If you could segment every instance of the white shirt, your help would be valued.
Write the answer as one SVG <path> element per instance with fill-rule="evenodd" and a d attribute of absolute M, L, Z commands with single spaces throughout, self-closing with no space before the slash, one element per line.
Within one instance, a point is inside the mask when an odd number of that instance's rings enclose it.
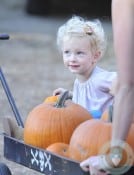
<path fill-rule="evenodd" d="M 109 90 L 111 86 L 112 81 L 116 78 L 117 74 L 116 72 L 110 72 L 98 67 L 95 67 L 90 77 L 86 82 L 82 83 L 80 83 L 78 79 L 75 80 L 73 90 L 73 102 L 74 102 L 81 105 L 89 111 L 92 111 L 97 110 L 103 112 L 107 107 L 113 103 L 113 97 L 109 92 Z"/>

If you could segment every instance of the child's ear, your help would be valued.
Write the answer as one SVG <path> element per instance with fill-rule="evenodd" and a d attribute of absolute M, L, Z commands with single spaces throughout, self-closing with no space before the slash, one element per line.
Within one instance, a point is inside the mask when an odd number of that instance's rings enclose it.
<path fill-rule="evenodd" d="M 96 62 L 100 60 L 99 59 L 101 58 L 101 52 L 100 51 L 96 51 L 94 55 L 94 58 Z"/>

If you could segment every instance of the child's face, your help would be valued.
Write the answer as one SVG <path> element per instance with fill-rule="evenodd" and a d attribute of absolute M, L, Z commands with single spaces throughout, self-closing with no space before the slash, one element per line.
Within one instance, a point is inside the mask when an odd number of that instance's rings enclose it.
<path fill-rule="evenodd" d="M 72 37 L 68 38 L 64 38 L 62 51 L 63 55 L 63 60 L 65 65 L 71 72 L 77 74 L 75 75 L 79 75 L 85 79 L 88 79 L 93 69 L 96 62 L 96 58 L 93 53 L 93 48 L 91 51 L 91 46 L 89 40 L 89 38 L 85 37 Z"/>

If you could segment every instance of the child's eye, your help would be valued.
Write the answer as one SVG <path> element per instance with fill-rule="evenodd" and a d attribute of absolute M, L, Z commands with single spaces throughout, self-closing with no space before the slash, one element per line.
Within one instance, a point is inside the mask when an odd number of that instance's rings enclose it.
<path fill-rule="evenodd" d="M 69 54 L 69 51 L 67 50 L 63 52 L 65 53 L 63 54 Z"/>
<path fill-rule="evenodd" d="M 81 51 L 79 51 L 78 53 L 77 51 L 77 55 L 83 55 L 85 53 Z"/>

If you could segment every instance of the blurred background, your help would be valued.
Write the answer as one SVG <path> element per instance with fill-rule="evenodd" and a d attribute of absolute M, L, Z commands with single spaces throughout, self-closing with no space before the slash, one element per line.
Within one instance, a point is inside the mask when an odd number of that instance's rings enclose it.
<path fill-rule="evenodd" d="M 31 14 L 45 15 L 56 14 L 77 14 L 89 15 L 96 16 L 111 16 L 110 12 L 111 10 L 111 0 L 103 0 L 100 4 L 100 1 L 94 0 L 72 0 L 74 1 L 68 0 L 44 0 L 27 0 L 26 5 L 26 11 Z"/>
<path fill-rule="evenodd" d="M 99 18 L 101 21 L 106 33 L 108 46 L 103 59 L 99 63 L 100 66 L 109 70 L 116 70 L 115 58 L 113 48 L 112 28 L 111 21 L 111 0 L 105 0 L 102 1 L 94 0 L 32 0 L 0 0 L 0 33 L 7 33 L 10 35 L 10 39 L 6 41 L 0 40 L 0 64 L 18 108 L 24 122 L 29 112 L 37 105 L 43 102 L 46 97 L 52 95 L 52 91 L 56 88 L 63 87 L 71 90 L 74 82 L 75 76 L 70 73 L 63 65 L 62 58 L 58 51 L 56 44 L 56 36 L 58 28 L 64 23 L 73 15 L 77 15 L 82 16 L 88 19 Z M 35 175 L 39 173 L 7 160 L 3 156 L 3 136 L 0 136 L 0 161 L 7 163 L 12 172 L 13 175 Z M 7 116 L 14 117 L 13 113 L 1 84 L 0 85 L 0 119 Z M 0 133 L 3 129 L 2 122 L 0 122 Z"/>

